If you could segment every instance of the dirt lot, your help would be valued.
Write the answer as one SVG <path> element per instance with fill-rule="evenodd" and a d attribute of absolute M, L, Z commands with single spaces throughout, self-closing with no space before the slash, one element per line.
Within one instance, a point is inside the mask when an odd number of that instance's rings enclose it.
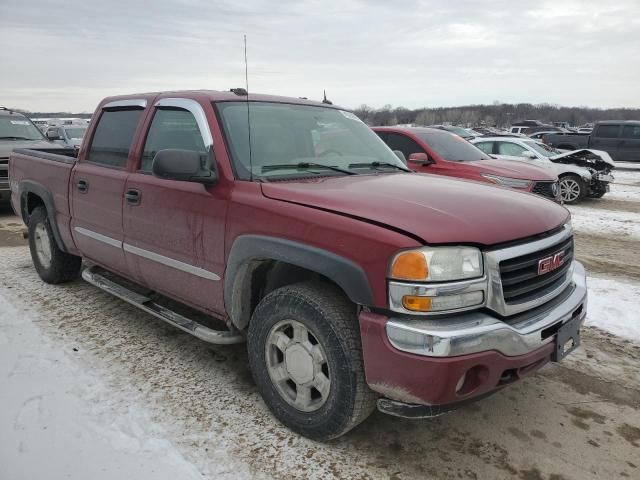
<path fill-rule="evenodd" d="M 252 385 L 243 346 L 211 347 L 156 320 L 80 281 L 60 287 L 43 284 L 33 270 L 19 221 L 6 211 L 0 215 L 0 293 L 34 315 L 42 332 L 59 348 L 100 375 L 110 391 L 125 400 L 114 406 L 125 410 L 131 405 L 140 405 L 176 447 L 207 478 L 226 478 L 212 458 L 230 454 L 256 477 L 295 478 L 391 478 L 512 478 L 533 479 L 640 478 L 640 345 L 593 328 L 585 328 L 582 348 L 563 362 L 545 367 L 540 374 L 460 411 L 431 420 L 417 421 L 402 420 L 375 413 L 368 421 L 343 438 L 325 445 L 304 440 L 281 427 L 270 415 Z M 584 262 L 591 274 L 640 283 L 640 251 L 637 238 L 578 231 L 576 237 L 578 258 Z M 638 213 L 638 203 L 632 200 L 605 197 L 601 202 L 590 202 L 589 208 Z M 624 188 L 637 188 L 640 196 L 640 186 L 628 181 Z"/>

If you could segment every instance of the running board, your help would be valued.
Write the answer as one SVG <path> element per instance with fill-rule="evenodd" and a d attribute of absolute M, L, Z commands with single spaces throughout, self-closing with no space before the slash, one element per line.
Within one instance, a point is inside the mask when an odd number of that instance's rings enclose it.
<path fill-rule="evenodd" d="M 82 278 L 89 283 L 166 322 L 208 343 L 225 345 L 245 342 L 245 337 L 238 332 L 214 330 L 158 304 L 148 297 L 137 293 L 122 285 L 100 274 L 97 267 L 88 267 L 83 270 Z"/>

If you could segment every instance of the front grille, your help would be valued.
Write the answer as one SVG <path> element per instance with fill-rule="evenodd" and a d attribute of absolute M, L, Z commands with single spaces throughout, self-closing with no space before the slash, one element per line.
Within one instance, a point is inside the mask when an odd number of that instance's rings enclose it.
<path fill-rule="evenodd" d="M 550 181 L 548 182 L 536 182 L 531 192 L 551 199 L 556 199 L 558 188 L 557 182 Z"/>
<path fill-rule="evenodd" d="M 573 236 L 545 249 L 506 260 L 500 261 L 499 266 L 504 299 L 507 304 L 515 304 L 527 302 L 541 297 L 555 290 L 565 281 L 572 263 L 574 255 L 574 247 Z M 538 274 L 539 262 L 558 253 L 564 251 L 564 263 L 559 267 L 547 273 Z"/>

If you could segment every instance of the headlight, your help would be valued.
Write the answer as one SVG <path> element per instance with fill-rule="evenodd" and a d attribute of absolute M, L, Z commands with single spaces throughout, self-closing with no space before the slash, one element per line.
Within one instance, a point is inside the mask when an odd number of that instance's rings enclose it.
<path fill-rule="evenodd" d="M 425 247 L 420 249 L 404 251 L 399 253 L 392 259 L 389 277 L 396 280 L 426 282 L 431 281 L 436 282 L 462 280 L 479 277 L 483 275 L 482 256 L 480 250 L 473 247 Z"/>
<path fill-rule="evenodd" d="M 487 281 L 483 274 L 483 262 L 480 250 L 473 247 L 428 247 L 400 252 L 393 257 L 389 270 L 389 296 L 391 310 L 407 314 L 440 314 L 477 308 L 484 304 Z"/>
<path fill-rule="evenodd" d="M 481 174 L 484 178 L 495 184 L 507 187 L 519 189 L 525 189 L 531 187 L 532 181 L 499 176 L 487 174 Z"/>

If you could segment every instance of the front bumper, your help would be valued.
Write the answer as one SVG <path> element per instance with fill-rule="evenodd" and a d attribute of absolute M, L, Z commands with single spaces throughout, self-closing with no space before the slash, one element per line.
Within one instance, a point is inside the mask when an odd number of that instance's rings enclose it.
<path fill-rule="evenodd" d="M 359 315 L 367 382 L 371 388 L 390 400 L 411 406 L 419 405 L 438 406 L 427 412 L 442 412 L 444 406 L 470 400 L 490 393 L 536 371 L 550 360 L 555 350 L 555 334 L 562 325 L 577 318 L 580 324 L 585 320 L 587 295 L 585 272 L 581 264 L 575 262 L 572 282 L 557 298 L 540 307 L 502 320 L 485 311 L 476 311 L 435 319 L 392 318 L 364 311 Z"/>

